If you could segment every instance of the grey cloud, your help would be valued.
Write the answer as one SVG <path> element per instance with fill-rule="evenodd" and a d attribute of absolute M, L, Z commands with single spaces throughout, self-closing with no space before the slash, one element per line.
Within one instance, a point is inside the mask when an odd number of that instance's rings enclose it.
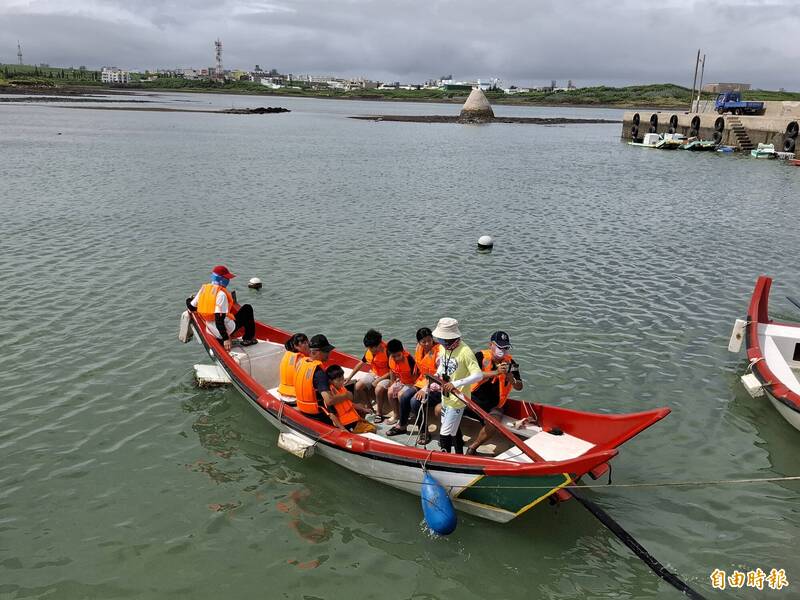
<path fill-rule="evenodd" d="M 51 3 L 16 3 L 9 9 L 0 5 L 0 60 L 13 63 L 18 38 L 22 40 L 26 58 L 33 62 L 139 67 L 206 66 L 213 62 L 213 39 L 223 39 L 225 67 L 251 68 L 256 63 L 286 72 L 355 75 L 391 80 L 418 81 L 452 72 L 458 78 L 495 77 L 520 84 L 571 79 L 579 83 L 691 83 L 696 48 L 701 46 L 708 55 L 706 81 L 746 81 L 762 87 L 800 89 L 795 73 L 800 53 L 796 40 L 800 24 L 800 5 L 793 0 L 766 2 L 751 0 L 717 1 L 665 0 L 661 2 L 574 0 L 570 2 L 509 0 L 495 3 L 476 0 L 365 0 L 333 1 L 319 0 L 179 1 L 145 0 L 134 4 L 117 0 L 72 0 L 68 9 L 54 10 Z"/>

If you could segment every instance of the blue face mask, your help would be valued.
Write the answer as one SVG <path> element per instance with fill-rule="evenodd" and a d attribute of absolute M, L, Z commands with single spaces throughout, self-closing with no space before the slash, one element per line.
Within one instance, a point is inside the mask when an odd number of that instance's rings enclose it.
<path fill-rule="evenodd" d="M 215 285 L 219 285 L 226 288 L 230 280 L 219 275 L 212 273 L 211 278 L 211 283 Z"/>

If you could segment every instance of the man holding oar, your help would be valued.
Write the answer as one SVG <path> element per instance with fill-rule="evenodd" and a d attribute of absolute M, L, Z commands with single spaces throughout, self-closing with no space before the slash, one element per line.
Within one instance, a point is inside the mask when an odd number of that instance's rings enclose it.
<path fill-rule="evenodd" d="M 483 373 L 472 350 L 462 340 L 457 319 L 444 317 L 440 319 L 433 332 L 433 337 L 442 347 L 437 358 L 437 375 L 443 380 L 442 389 L 442 403 L 436 409 L 441 418 L 439 437 L 441 450 L 449 453 L 454 446 L 457 454 L 463 454 L 463 439 L 460 427 L 460 422 L 466 406 L 453 392 L 458 392 L 469 399 L 472 384 L 483 379 Z"/>

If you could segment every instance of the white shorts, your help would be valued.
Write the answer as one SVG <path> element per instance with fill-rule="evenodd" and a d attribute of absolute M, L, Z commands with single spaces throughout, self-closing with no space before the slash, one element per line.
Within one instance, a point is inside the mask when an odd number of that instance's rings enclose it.
<path fill-rule="evenodd" d="M 377 376 L 372 373 L 366 373 L 361 377 L 357 379 L 362 382 L 366 385 L 371 387 L 375 387 L 375 383 L 374 383 L 377 378 Z M 389 378 L 387 378 L 380 381 L 376 389 L 383 387 L 388 387 L 391 382 Z"/>
<path fill-rule="evenodd" d="M 453 408 L 442 405 L 441 412 L 440 436 L 452 436 L 456 434 L 460 425 L 460 422 L 466 408 Z"/>

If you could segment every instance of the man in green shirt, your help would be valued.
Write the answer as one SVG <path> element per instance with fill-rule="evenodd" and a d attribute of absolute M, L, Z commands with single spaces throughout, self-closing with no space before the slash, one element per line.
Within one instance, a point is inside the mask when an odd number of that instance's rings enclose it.
<path fill-rule="evenodd" d="M 460 424 L 466 405 L 453 393 L 456 389 L 463 396 L 470 398 L 471 385 L 483 379 L 483 373 L 472 350 L 463 342 L 457 319 L 444 317 L 440 319 L 433 333 L 433 337 L 442 346 L 436 359 L 437 375 L 443 379 L 442 391 L 442 404 L 436 407 L 442 420 L 439 434 L 441 450 L 449 453 L 454 446 L 456 453 L 463 453 L 463 441 Z"/>

